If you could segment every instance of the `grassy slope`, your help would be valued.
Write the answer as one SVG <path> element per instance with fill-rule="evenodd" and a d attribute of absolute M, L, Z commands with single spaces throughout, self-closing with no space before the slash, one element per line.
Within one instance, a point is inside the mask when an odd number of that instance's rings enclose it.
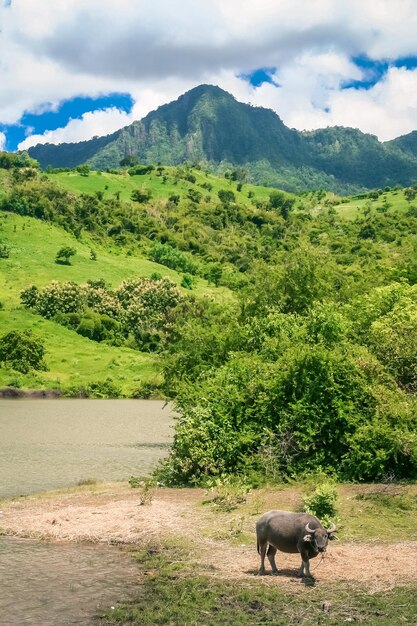
<path fill-rule="evenodd" d="M 0 314 L 0 331 L 37 327 L 46 340 L 48 372 L 26 377 L 0 368 L 0 385 L 10 384 L 14 381 L 24 386 L 39 387 L 83 385 L 109 377 L 122 384 L 124 393 L 130 393 L 139 383 L 156 379 L 158 368 L 156 356 L 140 354 L 136 351 L 105 346 L 81 337 L 52 322 L 46 322 L 19 307 L 19 291 L 32 282 L 40 287 L 53 280 L 85 282 L 89 279 L 104 279 L 113 287 L 126 278 L 139 275 L 148 276 L 157 271 L 180 284 L 181 276 L 176 272 L 138 256 L 129 256 L 120 248 L 100 245 L 83 235 L 81 240 L 50 224 L 12 214 L 0 215 L 0 241 L 5 243 L 12 249 L 9 259 L 0 259 L 0 300 L 5 308 Z M 205 196 L 209 195 L 214 202 L 218 200 L 217 193 L 220 189 L 232 189 L 239 204 L 249 205 L 248 192 L 252 191 L 256 200 L 267 200 L 272 189 L 245 184 L 241 192 L 237 192 L 237 183 L 193 169 L 192 174 L 197 177 L 195 185 L 183 179 L 174 182 L 175 168 L 165 167 L 166 183 L 155 171 L 147 175 L 130 177 L 127 173 L 113 174 L 92 172 L 87 177 L 71 172 L 48 175 L 52 181 L 71 192 L 93 194 L 98 191 L 111 196 L 119 192 L 122 199 L 128 200 L 132 191 L 143 186 L 151 189 L 155 202 L 176 193 L 185 198 L 189 188 L 197 189 Z M 385 199 L 393 209 L 405 212 L 409 206 L 401 190 L 385 192 L 376 200 L 351 198 L 336 206 L 336 211 L 347 219 L 353 219 L 364 212 L 370 201 L 373 211 L 382 205 Z M 229 290 L 209 287 L 205 280 L 197 279 L 193 292 L 197 295 L 208 295 L 221 301 L 231 297 Z M 71 266 L 56 265 L 54 261 L 57 250 L 66 245 L 74 247 L 77 253 Z M 324 207 L 324 201 L 318 202 L 314 195 L 308 194 L 299 201 L 317 213 Z M 7 186 L 7 177 L 0 170 L 0 195 Z M 90 259 L 91 247 L 97 252 L 97 262 Z M 204 183 L 213 185 L 210 192 L 201 187 Z M 335 199 L 334 194 L 327 194 L 330 200 Z"/>
<path fill-rule="evenodd" d="M 372 211 L 377 211 L 379 207 L 383 207 L 385 200 L 388 204 L 389 208 L 391 211 L 395 210 L 401 213 L 405 213 L 411 204 L 407 201 L 404 196 L 403 190 L 394 190 L 383 193 L 378 199 L 374 200 L 367 198 L 345 198 L 342 204 L 340 204 L 335 207 L 337 212 L 346 219 L 354 219 L 359 215 L 363 216 L 364 212 L 369 205 Z"/>
<path fill-rule="evenodd" d="M 54 226 L 31 218 L 25 218 L 12 214 L 2 214 L 0 218 L 0 240 L 11 248 L 10 258 L 0 260 L 0 301 L 5 307 L 0 312 L 0 334 L 16 329 L 30 328 L 45 339 L 47 354 L 46 359 L 48 371 L 26 376 L 0 367 L 0 386 L 15 384 L 31 388 L 43 388 L 76 386 L 81 387 L 96 381 L 101 381 L 109 377 L 122 387 L 123 392 L 128 394 L 142 382 L 158 380 L 158 357 L 125 348 L 117 348 L 94 342 L 80 336 L 51 321 L 47 321 L 23 309 L 19 303 L 19 291 L 33 282 L 40 287 L 54 280 L 70 280 L 80 283 L 93 279 L 103 278 L 112 286 L 119 284 L 123 279 L 134 276 L 148 276 L 157 271 L 179 283 L 182 277 L 176 272 L 140 257 L 127 256 L 120 250 L 110 250 L 93 244 L 97 254 L 97 261 L 90 261 L 91 242 L 87 239 L 78 242 L 73 236 Z M 57 250 L 64 245 L 69 245 L 78 250 L 71 266 L 57 265 L 54 261 Z M 214 295 L 220 299 L 231 297 L 226 289 L 216 289 L 209 287 L 205 281 L 199 279 L 194 290 L 196 294 Z"/>
<path fill-rule="evenodd" d="M 203 196 L 210 195 L 213 201 L 218 201 L 217 193 L 221 189 L 232 190 L 235 194 L 238 203 L 249 205 L 248 192 L 252 191 L 257 199 L 261 200 L 268 199 L 272 188 L 244 184 L 241 192 L 236 191 L 237 183 L 193 168 L 192 173 L 196 178 L 195 185 L 181 178 L 175 185 L 173 179 L 176 168 L 172 167 L 164 167 L 164 172 L 168 178 L 167 183 L 163 182 L 162 176 L 157 176 L 155 171 L 149 174 L 130 177 L 126 172 L 119 174 L 115 174 L 91 172 L 88 176 L 81 176 L 73 172 L 66 172 L 55 174 L 49 174 L 50 180 L 75 193 L 85 193 L 92 194 L 99 191 L 111 196 L 120 191 L 121 200 L 129 200 L 132 191 L 143 186 L 151 190 L 154 199 L 166 198 L 172 194 L 178 194 L 185 198 L 188 188 L 199 189 Z M 212 190 L 208 191 L 199 185 L 206 183 L 212 184 Z"/>

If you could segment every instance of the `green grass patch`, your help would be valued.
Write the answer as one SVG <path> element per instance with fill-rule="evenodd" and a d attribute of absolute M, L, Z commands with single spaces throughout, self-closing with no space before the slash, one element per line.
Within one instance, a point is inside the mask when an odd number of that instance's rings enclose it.
<path fill-rule="evenodd" d="M 178 168 L 166 165 L 163 169 L 163 175 L 158 176 L 155 170 L 145 175 L 130 176 L 125 170 L 118 174 L 91 172 L 87 177 L 75 172 L 52 173 L 48 175 L 49 179 L 69 191 L 76 193 L 83 193 L 93 195 L 98 192 L 103 193 L 105 198 L 110 198 L 120 193 L 120 199 L 126 201 L 130 200 L 131 193 L 136 189 L 144 187 L 151 190 L 153 200 L 165 200 L 171 195 L 178 195 L 185 199 L 190 188 L 200 191 L 203 197 L 210 196 L 210 200 L 218 202 L 218 191 L 222 189 L 233 191 L 238 203 L 249 206 L 255 200 L 268 200 L 271 193 L 277 189 L 244 183 L 242 189 L 238 192 L 238 183 L 201 170 L 193 169 L 192 173 L 196 180 L 191 182 L 182 178 L 176 180 L 175 173 Z M 250 191 L 253 195 L 252 199 L 247 198 Z M 290 197 L 294 197 L 294 194 L 283 192 Z"/>
<path fill-rule="evenodd" d="M 18 386 L 23 388 L 42 389 L 56 388 L 66 392 L 108 379 L 121 388 L 122 395 L 129 395 L 144 383 L 156 384 L 161 381 L 159 358 L 155 355 L 141 353 L 135 350 L 100 344 L 82 337 L 52 321 L 46 320 L 24 309 L 20 304 L 20 291 L 33 283 L 40 288 L 54 280 L 61 282 L 70 281 L 81 284 L 91 280 L 104 279 L 110 287 L 115 287 L 125 279 L 138 276 L 150 277 L 155 271 L 179 284 L 183 275 L 140 256 L 127 255 L 124 250 L 94 242 L 86 236 L 79 240 L 59 227 L 31 218 L 9 213 L 0 214 L 0 240 L 10 248 L 10 256 L 0 260 L 0 334 L 15 330 L 31 330 L 45 341 L 48 372 L 34 372 L 24 375 L 9 369 L 0 367 L 0 386 Z M 231 293 L 228 289 L 209 286 L 205 280 L 196 277 L 192 293 L 222 300 L 231 299 Z M 56 251 L 65 246 L 73 247 L 76 251 L 70 265 L 55 264 Z M 96 261 L 91 260 L 90 254 L 92 248 L 98 256 Z"/>
<path fill-rule="evenodd" d="M 345 623 L 361 623 L 370 626 L 391 626 L 396 622 L 415 624 L 417 620 L 417 586 L 412 586 L 381 593 L 372 593 L 357 585 L 336 583 L 295 589 L 280 587 L 278 579 L 271 585 L 269 580 L 257 577 L 238 582 L 222 580 L 195 573 L 195 566 L 188 550 L 172 544 L 154 547 L 137 552 L 134 556 L 142 576 L 142 582 L 137 597 L 130 602 L 120 605 L 101 616 L 100 624 L 139 624 L 143 626 L 159 625 L 216 626 L 222 625 L 237 626 L 272 624 L 276 626 L 287 626 L 292 624 L 336 626 Z"/>
<path fill-rule="evenodd" d="M 91 279 L 103 279 L 112 287 L 117 286 L 122 280 L 137 276 L 149 277 L 156 271 L 180 285 L 183 276 L 175 271 L 140 256 L 128 255 L 124 249 L 104 245 L 93 241 L 84 236 L 82 240 L 77 240 L 74 236 L 51 224 L 38 220 L 9 213 L 0 215 L 0 240 L 10 247 L 10 258 L 0 259 L 0 301 L 9 308 L 18 305 L 20 290 L 32 283 L 40 287 L 54 280 L 61 281 L 73 281 L 79 284 Z M 205 280 L 196 278 L 192 293 L 222 299 L 231 297 L 229 289 L 210 287 Z M 59 249 L 66 246 L 74 247 L 76 254 L 71 260 L 71 265 L 60 265 L 55 263 L 55 258 Z M 90 257 L 91 248 L 95 250 L 98 258 L 94 262 Z"/>
<path fill-rule="evenodd" d="M 58 389 L 66 393 L 86 389 L 89 385 L 109 380 L 121 389 L 122 394 L 128 396 L 143 383 L 161 383 L 157 356 L 122 347 L 115 347 L 92 341 L 79 335 L 52 321 L 46 320 L 25 310 L 16 309 L 12 311 L 0 311 L 0 326 L 2 334 L 14 330 L 30 329 L 44 340 L 46 349 L 45 359 L 48 371 L 33 371 L 28 374 L 23 374 L 0 366 L 0 386 L 11 386 L 35 389 Z"/>

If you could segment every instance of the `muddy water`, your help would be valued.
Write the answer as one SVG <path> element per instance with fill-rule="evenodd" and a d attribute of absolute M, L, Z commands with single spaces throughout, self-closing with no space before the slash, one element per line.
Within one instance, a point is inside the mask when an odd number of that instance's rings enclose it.
<path fill-rule="evenodd" d="M 0 623 L 4 626 L 52 626 L 91 625 L 100 610 L 115 607 L 118 601 L 129 598 L 137 587 L 137 570 L 127 554 L 115 547 L 44 543 L 0 537 L 0 579 L 1 583 L 0 604 Z"/>
<path fill-rule="evenodd" d="M 13 400 L 0 399 L 0 498 L 23 495 L 73 485 L 84 480 L 116 480 L 147 473 L 165 455 L 172 437 L 172 415 L 168 406 L 163 408 L 165 402 L 140 400 Z"/>
<path fill-rule="evenodd" d="M 172 437 L 172 414 L 163 402 L 152 401 L 86 400 L 0 400 L 0 498 L 23 495 L 71 485 L 87 479 L 105 480 L 122 479 L 146 473 L 165 455 Z M 116 547 L 97 545 L 63 544 L 21 540 L 0 536 L 0 626 L 49 626 L 92 625 L 96 612 L 104 608 L 108 609 L 135 592 L 137 571 L 129 556 Z"/>

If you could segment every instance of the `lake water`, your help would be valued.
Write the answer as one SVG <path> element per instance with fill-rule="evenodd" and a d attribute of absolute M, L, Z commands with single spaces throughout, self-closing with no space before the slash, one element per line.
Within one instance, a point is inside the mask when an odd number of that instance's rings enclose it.
<path fill-rule="evenodd" d="M 90 626 L 95 622 L 94 618 L 101 609 L 109 610 L 121 600 L 126 600 L 136 592 L 138 575 L 137 568 L 128 555 L 118 548 L 100 545 L 60 544 L 0 537 L 0 579 L 1 583 L 0 604 L 0 623 L 4 626 L 60 626 L 79 625 Z"/>
<path fill-rule="evenodd" d="M 0 399 L 0 498 L 23 495 L 72 485 L 87 479 L 106 480 L 125 479 L 132 475 L 143 475 L 149 472 L 167 452 L 172 436 L 172 410 L 161 401 L 129 400 L 12 400 Z M 48 626 L 91 625 L 98 610 L 115 606 L 117 602 L 134 594 L 137 583 L 137 569 L 128 555 L 118 548 L 109 546 L 38 542 L 0 536 L 0 624 L 6 626 Z"/>
<path fill-rule="evenodd" d="M 117 480 L 148 473 L 167 452 L 172 438 L 172 410 L 161 401 L 134 400 L 16 400 L 0 399 L 0 498 L 23 495 L 73 485 L 85 480 Z"/>

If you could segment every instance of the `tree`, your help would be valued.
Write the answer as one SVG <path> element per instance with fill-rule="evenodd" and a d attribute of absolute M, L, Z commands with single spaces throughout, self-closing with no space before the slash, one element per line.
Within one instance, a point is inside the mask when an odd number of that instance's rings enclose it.
<path fill-rule="evenodd" d="M 42 340 L 34 335 L 28 330 L 23 331 L 11 331 L 0 338 L 0 362 L 4 363 L 23 373 L 27 373 L 32 369 L 41 370 L 45 370 L 46 366 L 43 360 L 45 350 L 44 345 Z"/>
<path fill-rule="evenodd" d="M 270 194 L 269 205 L 271 209 L 278 210 L 282 217 L 286 220 L 288 219 L 290 211 L 295 203 L 295 199 L 287 197 L 283 192 L 279 191 L 275 191 Z"/>
<path fill-rule="evenodd" d="M 73 248 L 68 246 L 64 246 L 66 247 L 63 247 L 58 251 L 55 259 L 55 263 L 60 264 L 67 265 L 71 265 L 70 258 L 76 254 L 76 250 Z"/>
<path fill-rule="evenodd" d="M 404 195 L 406 200 L 409 202 L 413 201 L 415 199 L 417 192 L 415 189 L 412 188 L 408 188 L 404 190 Z"/>
<path fill-rule="evenodd" d="M 138 164 L 138 158 L 134 155 L 126 155 L 125 157 L 120 160 L 120 166 L 122 167 L 126 167 L 124 166 L 130 167 L 134 166 Z"/>
<path fill-rule="evenodd" d="M 91 170 L 90 166 L 87 164 L 81 164 L 83 165 L 79 165 L 76 167 L 76 171 L 81 175 L 84 176 L 88 176 Z"/>
<path fill-rule="evenodd" d="M 132 200 L 139 203 L 145 203 L 150 200 L 152 196 L 152 192 L 148 189 L 144 187 L 140 188 L 142 189 L 137 189 L 132 191 L 131 196 L 131 200 Z"/>
<path fill-rule="evenodd" d="M 226 205 L 235 202 L 235 195 L 233 191 L 222 189 L 218 191 L 218 196 L 221 202 Z"/>

